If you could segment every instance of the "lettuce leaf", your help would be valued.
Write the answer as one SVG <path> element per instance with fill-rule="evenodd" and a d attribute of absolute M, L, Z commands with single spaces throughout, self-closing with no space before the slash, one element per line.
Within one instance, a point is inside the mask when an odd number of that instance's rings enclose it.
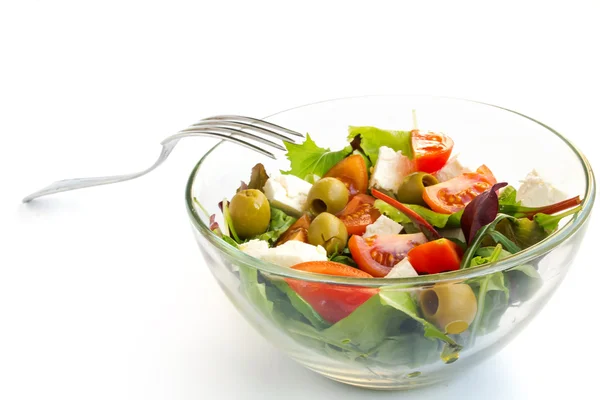
<path fill-rule="evenodd" d="M 542 278 L 540 274 L 532 264 L 525 264 L 510 269 L 506 272 L 505 277 L 510 290 L 510 294 L 509 301 L 511 305 L 519 304 L 529 299 L 542 287 L 543 283 Z"/>
<path fill-rule="evenodd" d="M 520 206 L 522 202 L 517 202 L 516 198 L 517 194 L 517 190 L 512 186 L 509 185 L 504 188 L 502 192 L 498 197 L 498 201 L 500 206 L 504 206 L 511 205 Z"/>
<path fill-rule="evenodd" d="M 296 222 L 296 218 L 290 216 L 281 210 L 271 206 L 271 218 L 269 227 L 267 232 L 264 233 L 253 238 L 256 239 L 268 241 L 272 244 L 295 222 Z"/>
<path fill-rule="evenodd" d="M 410 131 L 405 131 L 385 130 L 370 126 L 349 126 L 348 140 L 353 141 L 356 136 L 360 135 L 360 147 L 374 165 L 377 160 L 380 147 L 385 146 L 389 147 L 396 151 L 402 151 L 402 154 L 412 159 L 413 158 L 412 137 Z"/>
<path fill-rule="evenodd" d="M 462 348 L 457 343 L 434 325 L 419 316 L 416 304 L 409 293 L 406 291 L 389 291 L 381 290 L 379 296 L 382 304 L 392 307 L 405 314 L 423 326 L 425 337 L 431 339 L 437 339 L 442 341 L 453 347 L 457 352 Z"/>
<path fill-rule="evenodd" d="M 472 345 L 475 341 L 476 336 L 487 333 L 495 328 L 504 312 L 509 306 L 509 291 L 504 282 L 505 275 L 501 272 L 497 272 L 492 274 L 488 274 L 480 278 L 473 279 L 470 283 L 472 288 L 477 298 L 477 311 L 474 319 L 470 327 L 470 344 Z M 489 256 L 483 256 L 479 255 L 471 260 L 470 267 L 472 267 L 494 262 L 511 254 L 503 250 L 502 245 L 498 244 L 492 251 Z"/>
<path fill-rule="evenodd" d="M 460 227 L 460 221 L 463 210 L 453 214 L 443 214 L 435 212 L 425 207 L 419 205 L 403 204 L 424 218 L 428 223 L 437 228 L 456 228 Z M 411 220 L 404 214 L 394 207 L 381 200 L 375 200 L 374 207 L 394 221 L 403 224 L 411 223 Z"/>
<path fill-rule="evenodd" d="M 273 280 L 269 282 L 286 296 L 292 306 L 316 328 L 319 329 L 324 329 L 332 325 L 326 321 L 316 312 L 312 306 L 301 297 L 283 280 Z"/>
<path fill-rule="evenodd" d="M 306 139 L 302 144 L 297 144 L 284 142 L 287 152 L 287 156 L 292 168 L 288 171 L 280 171 L 284 174 L 289 174 L 294 175 L 302 179 L 312 174 L 320 176 L 324 175 L 336 164 L 347 156 L 352 152 L 352 147 L 348 146 L 341 150 L 337 151 L 332 151 L 327 148 L 322 148 L 316 145 L 308 133 Z"/>

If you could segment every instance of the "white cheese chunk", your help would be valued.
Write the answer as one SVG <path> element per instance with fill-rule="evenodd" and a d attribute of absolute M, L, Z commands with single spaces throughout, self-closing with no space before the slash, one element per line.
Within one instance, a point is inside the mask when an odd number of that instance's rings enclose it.
<path fill-rule="evenodd" d="M 284 267 L 289 267 L 303 262 L 314 261 L 327 261 L 328 259 L 326 250 L 321 246 L 315 246 L 299 241 L 291 240 L 277 247 L 269 248 L 268 242 L 256 239 L 239 245 L 240 250 L 256 258 Z"/>
<path fill-rule="evenodd" d="M 261 257 L 261 259 L 284 267 L 289 267 L 303 262 L 314 261 L 327 261 L 328 259 L 326 250 L 321 246 L 315 246 L 299 241 L 291 240 L 279 246 L 269 249 L 269 251 Z"/>
<path fill-rule="evenodd" d="M 371 177 L 370 183 L 370 187 L 374 187 L 391 191 L 396 192 L 400 186 L 405 176 L 413 172 L 414 168 L 410 159 L 403 155 L 401 151 L 396 152 L 392 149 L 383 145 L 379 150 L 378 158 Z"/>
<path fill-rule="evenodd" d="M 276 175 L 268 179 L 263 189 L 266 196 L 272 205 L 291 215 L 300 216 L 304 210 L 306 203 L 308 194 L 312 186 L 311 184 L 293 175 Z"/>
<path fill-rule="evenodd" d="M 244 252 L 253 257 L 261 259 L 263 255 L 267 253 L 270 249 L 267 241 L 256 239 L 254 239 L 239 245 L 239 249 Z"/>
<path fill-rule="evenodd" d="M 395 265 L 385 277 L 386 278 L 401 278 L 414 277 L 418 276 L 418 274 L 408 260 L 409 259 L 405 257 L 405 258 Z"/>
<path fill-rule="evenodd" d="M 458 155 L 454 155 L 456 156 L 451 157 L 441 169 L 433 175 L 438 179 L 439 182 L 443 182 L 449 180 L 458 176 L 466 172 L 472 172 L 470 169 L 462 165 L 458 160 Z"/>
<path fill-rule="evenodd" d="M 363 236 L 366 237 L 377 235 L 398 234 L 402 230 L 403 226 L 382 214 L 374 223 L 367 226 L 365 232 Z"/>
<path fill-rule="evenodd" d="M 539 207 L 552 204 L 567 199 L 567 195 L 544 180 L 534 169 L 526 176 L 518 190 L 516 197 L 517 201 L 521 201 L 521 205 L 528 207 Z"/>

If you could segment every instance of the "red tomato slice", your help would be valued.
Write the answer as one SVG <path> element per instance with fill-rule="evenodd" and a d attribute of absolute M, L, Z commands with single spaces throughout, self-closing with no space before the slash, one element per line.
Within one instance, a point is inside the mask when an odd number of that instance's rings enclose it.
<path fill-rule="evenodd" d="M 345 158 L 332 167 L 323 177 L 333 177 L 339 179 L 348 187 L 351 197 L 359 193 L 366 193 L 368 185 L 368 174 L 365 161 L 362 156 L 358 154 L 354 154 Z"/>
<path fill-rule="evenodd" d="M 461 248 L 455 243 L 445 238 L 429 242 L 416 247 L 409 251 L 407 256 L 408 260 L 415 270 L 420 274 L 431 274 L 459 270 L 463 252 Z"/>
<path fill-rule="evenodd" d="M 483 165 L 476 172 L 470 173 L 464 173 L 459 176 L 444 182 L 434 185 L 426 187 L 423 193 L 423 198 L 429 207 L 436 212 L 450 214 L 461 210 L 478 195 L 489 189 L 497 181 L 487 166 Z"/>
<path fill-rule="evenodd" d="M 378 292 L 376 288 L 352 287 L 337 285 L 304 281 L 296 279 L 286 278 L 285 280 L 295 292 L 305 300 L 327 321 L 331 323 L 335 323 L 349 315 L 357 308 Z M 373 278 L 367 273 L 343 264 L 329 261 L 314 261 L 297 264 L 291 268 L 295 269 L 320 274 L 364 278 Z"/>
<path fill-rule="evenodd" d="M 428 132 L 422 132 L 418 130 L 411 131 L 412 137 L 412 143 L 414 154 L 414 160 L 417 171 L 432 173 L 437 171 L 445 165 L 451 154 L 454 143 L 450 137 L 442 133 Z"/>
<path fill-rule="evenodd" d="M 389 273 L 393 266 L 403 259 L 412 248 L 427 242 L 426 237 L 420 232 L 415 234 L 405 234 L 373 236 L 366 238 L 361 236 L 353 235 L 350 239 L 348 245 L 352 257 L 358 265 L 360 269 L 370 274 L 375 277 L 383 277 Z"/>
<path fill-rule="evenodd" d="M 375 222 L 381 214 L 373 205 L 375 200 L 375 198 L 365 194 L 356 194 L 346 206 L 337 216 L 344 224 L 346 227 L 349 235 L 361 235 L 365 233 L 367 226 Z"/>

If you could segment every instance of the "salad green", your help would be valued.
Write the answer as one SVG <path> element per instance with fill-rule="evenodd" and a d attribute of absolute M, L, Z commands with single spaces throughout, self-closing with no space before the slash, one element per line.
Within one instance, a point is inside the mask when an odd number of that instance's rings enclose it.
<path fill-rule="evenodd" d="M 375 279 L 412 277 L 487 266 L 537 244 L 558 230 L 560 222 L 581 210 L 579 196 L 541 207 L 530 207 L 517 188 L 498 181 L 489 168 L 483 165 L 474 170 L 457 169 L 451 156 L 454 143 L 446 134 L 431 132 L 388 130 L 367 126 L 350 126 L 345 146 L 336 151 L 319 147 L 308 134 L 303 144 L 285 144 L 291 169 L 270 176 L 261 163 L 252 169 L 248 185 L 243 182 L 232 199 L 220 203 L 224 221 L 221 229 L 214 215 L 210 217 L 211 230 L 229 244 L 257 258 L 309 273 Z M 478 338 L 497 329 L 503 316 L 513 307 L 532 298 L 544 284 L 535 264 L 526 264 L 462 281 L 408 289 L 401 284 L 369 288 L 307 281 L 266 274 L 248 266 L 239 266 L 240 290 L 258 312 L 307 348 L 331 358 L 373 366 L 394 366 L 419 367 L 440 359 L 448 363 L 456 361 L 463 349 L 473 346 Z M 269 206 L 270 220 L 254 235 L 257 211 Z M 415 199 L 414 204 L 401 203 L 398 199 Z M 244 201 L 234 201 L 244 195 Z"/>

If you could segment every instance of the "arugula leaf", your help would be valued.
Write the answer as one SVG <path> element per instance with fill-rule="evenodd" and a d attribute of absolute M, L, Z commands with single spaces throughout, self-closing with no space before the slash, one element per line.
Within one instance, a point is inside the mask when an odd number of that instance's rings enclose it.
<path fill-rule="evenodd" d="M 335 262 L 347 265 L 355 268 L 359 268 L 358 267 L 356 263 L 353 259 L 352 257 L 342 254 L 335 254 L 328 260 Z"/>
<path fill-rule="evenodd" d="M 530 220 L 526 218 L 516 218 L 512 217 L 498 223 L 494 230 L 499 232 L 522 249 L 525 249 L 536 244 L 547 237 L 548 233 L 539 225 L 534 220 Z M 484 241 L 485 245 L 490 242 Z"/>
<path fill-rule="evenodd" d="M 531 220 L 537 213 L 542 213 L 550 215 L 580 205 L 581 201 L 578 195 L 574 197 L 557 203 L 540 207 L 525 207 L 518 204 L 501 204 L 500 208 L 500 212 L 514 216 L 518 218 L 525 217 Z"/>
<path fill-rule="evenodd" d="M 374 165 L 377 161 L 380 147 L 385 146 L 392 148 L 395 151 L 402 151 L 402 154 L 412 159 L 413 157 L 412 140 L 412 136 L 410 131 L 385 130 L 370 126 L 349 126 L 348 140 L 353 141 L 356 137 L 360 135 L 360 147 Z"/>
<path fill-rule="evenodd" d="M 464 254 L 461 262 L 460 269 L 462 269 L 470 267 L 471 260 L 475 255 L 476 251 L 478 250 L 484 239 L 488 235 L 489 231 L 493 230 L 502 221 L 508 219 L 515 219 L 514 217 L 504 214 L 498 214 L 494 220 L 490 224 L 486 225 L 479 229 L 473 240 L 471 245 L 467 249 Z"/>
<path fill-rule="evenodd" d="M 493 221 L 497 217 L 499 206 L 499 200 L 496 191 L 501 188 L 507 185 L 507 182 L 495 183 L 491 188 L 476 196 L 464 209 L 464 212 L 461 218 L 461 228 L 468 244 L 472 243 L 479 229 Z"/>
<path fill-rule="evenodd" d="M 552 233 L 558 229 L 558 225 L 561 220 L 566 217 L 576 213 L 581 210 L 582 206 L 580 205 L 570 210 L 560 214 L 556 215 L 548 215 L 543 213 L 539 213 L 534 216 L 533 219 L 545 232 L 549 234 Z"/>
<path fill-rule="evenodd" d="M 460 220 L 463 210 L 453 214 L 443 214 L 435 212 L 425 207 L 419 205 L 403 204 L 407 207 L 418 214 L 434 227 L 441 228 L 451 228 L 460 227 Z M 394 221 L 403 224 L 411 223 L 411 219 L 394 207 L 379 199 L 374 202 L 374 207 Z"/>
<path fill-rule="evenodd" d="M 286 232 L 288 228 L 295 223 L 297 219 L 288 215 L 283 211 L 272 206 L 271 207 L 271 218 L 269 227 L 268 231 L 255 237 L 254 239 L 258 239 L 268 241 L 272 243 L 276 242 L 281 235 Z"/>
<path fill-rule="evenodd" d="M 230 237 L 222 234 L 221 239 L 224 241 L 234 247 L 237 248 L 239 247 L 237 242 Z"/>
<path fill-rule="evenodd" d="M 426 338 L 434 339 L 438 339 L 448 344 L 457 350 L 460 350 L 460 346 L 452 339 L 434 325 L 419 316 L 416 305 L 410 294 L 405 291 L 386 291 L 382 289 L 379 294 L 381 304 L 390 306 L 402 312 L 422 325 L 424 329 L 424 334 Z"/>
<path fill-rule="evenodd" d="M 522 250 L 520 247 L 513 242 L 500 232 L 496 230 L 492 229 L 488 233 L 491 238 L 497 243 L 499 243 L 511 253 L 513 254 L 518 252 Z"/>
<path fill-rule="evenodd" d="M 410 222 L 418 228 L 425 236 L 429 241 L 436 240 L 441 238 L 440 234 L 436 231 L 434 227 L 420 215 L 394 198 L 374 188 L 370 192 L 375 198 L 383 201 L 397 209 L 410 219 Z"/>
<path fill-rule="evenodd" d="M 494 247 L 490 246 L 488 247 L 481 247 L 476 251 L 476 255 L 485 258 L 489 258 L 496 251 L 498 246 Z M 502 259 L 511 256 L 511 253 L 501 248 L 499 252 L 500 252 L 498 259 Z"/>
<path fill-rule="evenodd" d="M 241 239 L 240 239 L 235 230 L 231 216 L 229 211 L 228 202 L 225 198 L 222 203 L 222 210 L 226 228 L 226 230 L 228 232 L 224 232 L 224 236 L 228 236 L 228 233 L 230 233 L 232 238 L 238 243 L 242 243 Z"/>
<path fill-rule="evenodd" d="M 315 174 L 319 176 L 323 176 L 336 164 L 347 156 L 353 151 L 350 145 L 341 150 L 335 152 L 328 149 L 322 148 L 316 145 L 308 133 L 306 139 L 302 144 L 296 144 L 284 142 L 287 152 L 287 157 L 290 162 L 292 168 L 288 171 L 280 171 L 284 174 L 291 174 L 303 179 L 311 174 Z"/>

